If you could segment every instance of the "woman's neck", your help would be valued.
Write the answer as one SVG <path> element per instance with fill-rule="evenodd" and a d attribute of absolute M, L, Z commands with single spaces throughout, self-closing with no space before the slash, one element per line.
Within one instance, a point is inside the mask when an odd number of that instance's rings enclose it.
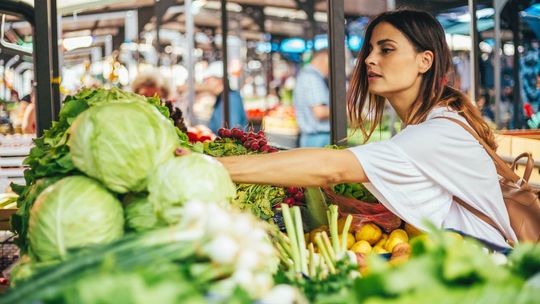
<path fill-rule="evenodd" d="M 410 87 L 404 90 L 398 91 L 387 95 L 386 98 L 394 109 L 402 121 L 402 122 L 406 123 L 406 120 L 409 114 L 410 109 L 419 96 L 420 88 L 422 82 L 422 78 L 418 77 L 417 81 Z"/>

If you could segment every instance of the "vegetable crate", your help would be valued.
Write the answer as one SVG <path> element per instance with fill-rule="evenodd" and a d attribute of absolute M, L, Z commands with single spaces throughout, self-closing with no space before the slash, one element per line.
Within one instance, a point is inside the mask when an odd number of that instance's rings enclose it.
<path fill-rule="evenodd" d="M 19 250 L 14 241 L 14 234 L 8 231 L 0 231 L 0 272 L 2 272 L 18 260 L 19 256 Z M 0 277 L 2 276 L 0 273 Z"/>

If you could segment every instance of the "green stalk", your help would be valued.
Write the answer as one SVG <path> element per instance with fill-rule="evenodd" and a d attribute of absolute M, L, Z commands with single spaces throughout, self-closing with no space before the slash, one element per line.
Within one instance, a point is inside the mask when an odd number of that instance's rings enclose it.
<path fill-rule="evenodd" d="M 287 233 L 291 243 L 291 256 L 295 267 L 294 268 L 295 272 L 301 272 L 302 270 L 300 262 L 300 254 L 298 248 L 299 248 L 295 230 L 295 226 L 294 226 L 289 207 L 287 204 L 281 204 L 282 212 L 286 228 Z"/>
<path fill-rule="evenodd" d="M 330 205 L 329 208 L 328 214 L 329 220 L 330 236 L 332 241 L 332 245 L 335 253 L 339 253 L 339 240 L 338 225 L 337 220 L 338 222 L 338 207 L 335 205 Z"/>
<path fill-rule="evenodd" d="M 322 233 L 322 238 L 326 248 L 332 260 L 336 260 L 336 254 L 333 249 L 332 245 L 328 236 L 324 230 Z"/>
<path fill-rule="evenodd" d="M 314 277 L 316 273 L 315 254 L 314 247 L 313 243 L 310 243 L 309 246 L 308 251 L 309 249 L 309 275 L 312 279 Z"/>
<path fill-rule="evenodd" d="M 341 257 L 341 255 L 345 253 L 347 249 L 347 242 L 348 232 L 350 228 L 352 221 L 352 216 L 349 214 L 346 219 L 343 231 L 342 230 L 342 235 L 341 252 L 337 255 Z"/>
<path fill-rule="evenodd" d="M 335 273 L 335 268 L 332 260 L 329 254 L 327 246 L 326 247 L 324 243 L 320 233 L 316 233 L 315 240 L 320 251 L 331 273 Z"/>
<path fill-rule="evenodd" d="M 298 248 L 301 265 L 302 272 L 306 274 L 308 273 L 308 267 L 306 253 L 306 245 L 304 235 L 302 217 L 301 218 L 300 207 L 296 206 L 292 208 L 292 209 L 294 213 L 295 225 L 298 243 Z"/>
<path fill-rule="evenodd" d="M 289 267 L 292 266 L 290 262 L 290 255 L 288 255 L 282 245 L 278 242 L 276 245 L 277 251 L 278 251 L 278 255 L 281 260 L 283 264 Z"/>
<path fill-rule="evenodd" d="M 287 236 L 287 235 L 281 232 L 280 233 L 278 239 L 278 241 L 286 252 L 289 257 L 292 256 L 292 249 L 290 244 L 290 240 Z"/>

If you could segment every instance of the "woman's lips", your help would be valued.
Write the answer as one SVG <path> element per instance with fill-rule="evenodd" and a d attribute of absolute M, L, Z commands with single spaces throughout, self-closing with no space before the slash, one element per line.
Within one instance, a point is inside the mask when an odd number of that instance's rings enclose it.
<path fill-rule="evenodd" d="M 382 75 L 379 74 L 372 71 L 368 71 L 367 76 L 368 74 L 368 80 L 370 81 L 380 78 L 382 78 Z"/>

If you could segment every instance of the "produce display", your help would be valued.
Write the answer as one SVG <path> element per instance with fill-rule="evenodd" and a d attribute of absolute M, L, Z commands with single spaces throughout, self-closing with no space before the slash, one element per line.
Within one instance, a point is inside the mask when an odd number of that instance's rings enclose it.
<path fill-rule="evenodd" d="M 275 303 L 537 303 L 540 296 L 540 246 L 536 244 L 519 244 L 508 256 L 490 253 L 479 243 L 455 233 L 431 228 L 427 233 L 400 221 L 391 229 L 370 221 L 354 222 L 359 214 L 349 214 L 327 197 L 320 187 L 279 187 L 268 185 L 234 184 L 226 170 L 215 157 L 256 154 L 279 153 L 277 149 L 268 145 L 264 132 L 222 129 L 214 140 L 193 141 L 178 127 L 182 122 L 180 117 L 170 117 L 170 110 L 156 98 L 147 98 L 115 89 L 84 90 L 65 100 L 59 120 L 39 138 L 25 162 L 30 168 L 25 172 L 26 186 L 14 188 L 18 194 L 0 198 L 0 206 L 13 206 L 15 200 L 18 210 L 11 221 L 22 256 L 10 273 L 11 288 L 0 299 L 1 303 Z M 341 195 L 360 200 L 370 207 L 375 205 L 366 189 L 352 183 L 332 187 Z M 192 150 L 186 155 L 178 157 L 179 148 Z"/>

